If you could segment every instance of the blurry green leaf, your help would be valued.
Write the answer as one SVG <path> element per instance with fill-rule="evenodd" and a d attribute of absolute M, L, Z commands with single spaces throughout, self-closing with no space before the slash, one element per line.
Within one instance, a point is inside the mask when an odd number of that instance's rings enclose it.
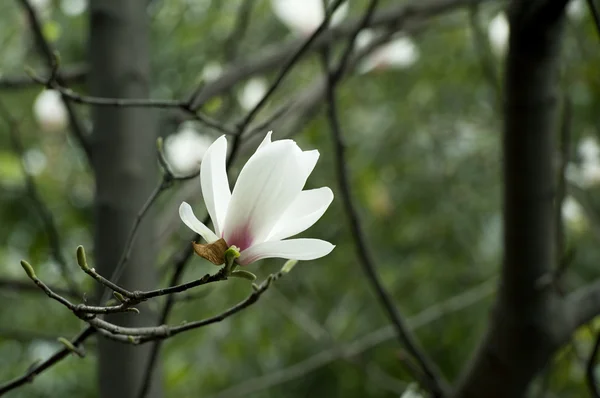
<path fill-rule="evenodd" d="M 60 38 L 62 29 L 60 25 L 55 21 L 46 21 L 43 25 L 43 33 L 45 38 L 50 42 L 54 42 Z"/>
<path fill-rule="evenodd" d="M 10 152 L 0 152 L 0 183 L 3 185 L 17 185 L 21 184 L 24 178 L 22 171 L 19 157 L 14 154 Z"/>

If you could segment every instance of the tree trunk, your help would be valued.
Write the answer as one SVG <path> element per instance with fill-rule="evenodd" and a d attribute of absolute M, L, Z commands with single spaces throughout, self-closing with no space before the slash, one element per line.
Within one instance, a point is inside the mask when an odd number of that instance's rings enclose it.
<path fill-rule="evenodd" d="M 509 11 L 510 31 L 509 52 L 507 58 L 504 86 L 505 96 L 503 142 L 504 182 L 504 253 L 499 294 L 486 336 L 458 385 L 454 398 L 515 398 L 524 397 L 532 380 L 549 360 L 561 341 L 559 332 L 565 315 L 559 298 L 547 280 L 555 268 L 555 176 L 554 161 L 556 154 L 555 138 L 559 126 L 557 115 L 560 49 L 564 10 L 567 0 L 513 0 Z"/>
<path fill-rule="evenodd" d="M 100 272 L 107 277 L 111 276 L 123 252 L 128 235 L 137 213 L 152 190 L 157 180 L 155 145 L 157 134 L 156 124 L 153 120 L 154 110 L 146 108 L 93 107 L 92 163 L 96 179 L 95 218 L 95 255 L 96 265 Z M 103 0 L 90 2 L 90 32 L 89 53 L 91 70 L 89 80 L 91 94 L 95 96 L 117 98 L 145 98 L 149 96 L 150 71 L 149 63 L 149 35 L 147 11 L 147 0 Z M 100 396 L 108 398 L 137 396 L 150 346 L 130 346 L 99 338 L 99 374 Z M 147 290 L 155 287 L 156 277 L 154 270 L 155 250 L 151 245 L 153 228 L 152 213 L 143 220 L 128 263 L 118 283 L 129 289 Z M 132 327 L 154 325 L 157 319 L 150 312 L 142 310 L 140 315 L 129 313 L 113 315 L 108 318 L 111 322 Z M 161 396 L 159 378 L 155 378 L 147 398 Z"/>

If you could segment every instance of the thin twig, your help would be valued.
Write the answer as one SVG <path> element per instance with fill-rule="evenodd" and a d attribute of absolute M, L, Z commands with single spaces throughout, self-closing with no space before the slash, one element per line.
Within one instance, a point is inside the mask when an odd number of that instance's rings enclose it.
<path fill-rule="evenodd" d="M 58 71 L 58 62 L 54 51 L 45 37 L 43 31 L 41 22 L 34 8 L 28 0 L 19 0 L 21 6 L 25 9 L 32 32 L 38 49 L 45 61 L 50 72 L 50 79 L 54 80 L 59 84 L 64 87 L 65 83 Z M 69 117 L 71 130 L 83 149 L 89 161 L 92 157 L 92 152 L 91 147 L 86 138 L 84 125 L 79 119 L 75 111 L 73 106 L 65 95 L 61 96 Z"/>
<path fill-rule="evenodd" d="M 346 0 L 335 0 L 329 8 L 322 23 L 318 27 L 291 56 L 284 64 L 278 74 L 269 88 L 258 103 L 250 110 L 238 125 L 237 135 L 234 136 L 231 147 L 230 155 L 227 160 L 227 167 L 230 167 L 236 154 L 239 149 L 241 142 L 241 137 L 247 127 L 277 89 L 284 79 L 297 63 L 300 59 L 310 48 L 315 41 L 327 28 L 332 14 Z"/>
<path fill-rule="evenodd" d="M 426 355 L 410 332 L 401 314 L 380 279 L 375 267 L 375 263 L 369 250 L 352 196 L 351 191 L 349 173 L 346 166 L 345 150 L 337 110 L 335 91 L 336 84 L 346 69 L 348 61 L 353 50 L 355 40 L 358 34 L 368 23 L 377 5 L 378 0 L 371 0 L 362 20 L 355 32 L 351 35 L 345 51 L 337 67 L 331 71 L 329 64 L 329 52 L 326 47 L 323 51 L 323 65 L 327 78 L 327 115 L 331 128 L 336 156 L 335 161 L 342 198 L 349 221 L 359 261 L 381 304 L 395 328 L 399 340 L 409 353 L 413 356 L 428 379 L 428 384 L 423 386 L 429 389 L 435 397 L 442 397 L 446 395 L 447 388 L 440 373 L 434 364 Z"/>
<path fill-rule="evenodd" d="M 170 285 L 169 287 L 146 291 L 130 291 L 111 281 L 105 278 L 96 272 L 94 268 L 89 267 L 83 246 L 79 246 L 77 250 L 78 263 L 82 270 L 107 288 L 113 291 L 116 298 L 124 304 L 123 308 L 126 310 L 130 307 L 148 299 L 169 295 L 186 291 L 195 287 L 215 282 L 227 280 L 229 276 L 229 269 L 223 266 L 216 274 L 205 274 L 202 278 L 178 285 Z M 33 279 L 33 271 L 27 275 Z M 77 308 L 81 312 L 86 312 L 84 308 Z M 92 313 L 102 313 L 97 311 L 88 311 Z M 27 272 L 29 268 L 25 268 Z"/>
<path fill-rule="evenodd" d="M 75 64 L 62 67 L 57 76 L 61 81 L 72 83 L 84 83 L 87 72 L 87 66 L 83 64 Z M 22 75 L 4 76 L 0 77 L 0 89 L 20 89 L 29 88 L 33 86 L 37 86 L 38 82 L 31 79 L 31 76 L 27 74 L 20 74 Z M 44 76 L 49 73 L 45 71 L 43 72 L 36 72 L 36 75 Z M 44 78 L 49 79 L 49 75 Z"/>
<path fill-rule="evenodd" d="M 237 62 L 229 68 L 225 70 L 221 77 L 207 84 L 197 96 L 193 109 L 197 109 L 211 99 L 224 93 L 240 82 L 254 75 L 267 73 L 272 69 L 281 65 L 302 45 L 304 39 L 293 39 L 295 40 L 277 43 L 256 57 L 251 57 L 248 61 Z M 369 23 L 369 28 L 383 28 L 396 26 L 399 31 L 405 26 L 414 23 L 425 22 L 438 16 L 450 13 L 462 7 L 478 3 L 490 2 L 492 0 L 422 0 L 424 1 L 400 2 L 395 2 L 390 6 L 379 10 Z M 308 51 L 319 51 L 324 46 L 345 38 L 354 31 L 360 20 L 350 20 L 338 26 L 331 28 L 313 43 Z"/>
<path fill-rule="evenodd" d="M 144 374 L 144 378 L 137 398 L 145 398 L 150 386 L 158 356 L 162 347 L 162 340 L 156 340 L 151 347 L 148 361 L 146 363 Z M 174 271 L 169 283 L 169 286 L 174 286 L 178 284 L 182 277 L 186 265 L 193 254 L 194 253 L 192 245 L 187 244 L 185 248 L 179 252 L 177 257 L 174 262 Z M 160 314 L 158 325 L 166 324 L 170 313 L 175 303 L 175 295 L 169 295 L 165 304 Z M 200 238 L 197 234 L 194 240 Z"/>
<path fill-rule="evenodd" d="M 256 2 L 255 0 L 248 0 L 241 3 L 237 9 L 236 20 L 234 27 L 222 44 L 225 63 L 233 63 L 241 47 L 245 33 L 249 25 L 252 11 Z M 192 109 L 197 109 L 200 107 L 194 107 L 194 105 L 198 96 L 204 87 L 201 83 L 189 96 L 188 102 L 192 107 Z"/>
<path fill-rule="evenodd" d="M 253 393 L 263 391 L 290 381 L 299 379 L 340 359 L 345 359 L 355 357 L 368 350 L 396 337 L 394 325 L 387 325 L 341 346 L 323 350 L 303 360 L 285 368 L 272 370 L 261 376 L 245 380 L 238 384 L 229 387 L 209 397 L 210 398 L 239 398 L 246 397 Z M 492 279 L 425 309 L 407 319 L 407 326 L 413 331 L 430 324 L 447 315 L 461 311 L 478 303 L 492 294 L 496 288 L 497 279 Z"/>
<path fill-rule="evenodd" d="M 24 375 L 16 378 L 0 386 L 0 396 L 25 384 L 33 382 L 36 376 L 53 366 L 69 355 L 73 351 L 66 347 L 58 351 L 45 361 L 37 363 L 30 367 Z M 71 345 L 77 348 L 88 338 L 95 333 L 94 327 L 88 326 L 74 338 L 70 341 Z"/>
<path fill-rule="evenodd" d="M 19 123 L 11 114 L 6 107 L 4 103 L 0 102 L 0 112 L 4 118 L 9 127 L 9 132 L 12 145 L 15 152 L 21 161 L 21 169 L 25 179 L 26 189 L 35 209 L 39 215 L 46 233 L 49 243 L 51 254 L 53 258 L 58 264 L 63 278 L 66 282 L 72 295 L 81 296 L 79 289 L 71 275 L 68 264 L 62 253 L 62 247 L 59 232 L 53 215 L 43 199 L 37 188 L 34 178 L 28 171 L 23 161 L 23 157 L 25 150 L 20 138 Z"/>
<path fill-rule="evenodd" d="M 325 20 L 316 30 L 292 56 L 288 60 L 282 68 L 269 89 L 258 104 L 251 110 L 238 126 L 237 134 L 234 135 L 229 155 L 226 164 L 226 168 L 228 171 L 236 158 L 241 144 L 241 137 L 245 130 L 268 99 L 277 88 L 291 69 L 313 42 L 328 25 L 329 16 Z M 189 244 L 182 251 L 182 255 L 177 262 L 173 276 L 172 282 L 176 284 L 183 273 L 188 260 L 192 256 L 193 252 Z M 152 348 L 149 361 L 146 368 L 145 375 L 146 380 L 150 379 L 161 347 L 160 341 L 157 341 Z M 166 319 L 172 308 L 175 302 L 175 298 L 170 295 L 161 315 L 161 319 Z M 138 398 L 143 398 L 147 391 L 147 380 L 142 385 L 142 389 Z M 337 0 L 331 7 L 332 12 L 343 3 L 344 0 Z M 196 100 L 193 95 L 192 101 Z M 206 221 L 208 221 L 208 215 Z"/>
<path fill-rule="evenodd" d="M 255 303 L 264 292 L 270 287 L 272 282 L 283 276 L 284 270 L 271 275 L 260 285 L 252 285 L 253 291 L 246 299 L 218 315 L 205 319 L 176 326 L 161 325 L 154 327 L 145 327 L 135 328 L 123 327 L 98 318 L 96 314 L 106 314 L 129 311 L 140 312 L 131 306 L 143 300 L 186 290 L 200 285 L 227 279 L 230 267 L 225 266 L 215 275 L 208 275 L 197 281 L 176 287 L 145 292 L 135 292 L 135 297 L 130 300 L 122 300 L 121 304 L 103 307 L 97 306 L 90 306 L 83 304 L 73 304 L 67 299 L 56 293 L 37 277 L 31 265 L 23 260 L 21 265 L 31 280 L 51 298 L 62 304 L 70 310 L 78 317 L 97 329 L 102 329 L 113 334 L 113 340 L 135 344 L 156 340 L 161 340 L 189 330 L 200 328 L 223 320 Z M 87 267 L 84 253 L 81 247 L 78 251 L 78 257 L 81 266 L 84 271 Z"/>
<path fill-rule="evenodd" d="M 183 111 L 205 125 L 225 134 L 231 135 L 235 134 L 233 129 L 224 125 L 199 111 L 192 109 L 190 103 L 187 101 L 171 99 L 153 99 L 143 98 L 139 99 L 98 97 L 82 95 L 68 88 L 64 87 L 55 80 L 58 75 L 51 75 L 47 80 L 31 74 L 32 79 L 42 85 L 59 92 L 63 98 L 66 98 L 75 103 L 92 106 L 115 107 L 135 107 L 139 108 L 178 109 Z"/>
<path fill-rule="evenodd" d="M 120 277 L 126 266 L 132 251 L 133 246 L 141 222 L 146 214 L 153 204 L 164 191 L 170 187 L 170 182 L 168 178 L 168 174 L 165 173 L 160 181 L 151 193 L 146 201 L 137 214 L 125 244 L 121 257 L 114 270 L 110 278 L 110 281 L 114 281 L 114 283 L 118 283 Z M 100 302 L 106 301 L 110 294 L 109 290 L 105 289 Z M 118 292 L 122 294 L 124 292 Z"/>
<path fill-rule="evenodd" d="M 200 320 L 186 323 L 176 326 L 169 326 L 163 325 L 155 327 L 144 327 L 136 328 L 122 327 L 96 318 L 89 320 L 90 324 L 107 331 L 116 335 L 118 341 L 130 344 L 141 344 L 152 341 L 159 340 L 163 340 L 184 332 L 200 328 L 215 323 L 220 322 L 257 302 L 262 294 L 270 287 L 271 283 L 280 277 L 281 273 L 277 274 L 271 275 L 260 285 L 255 287 L 252 292 L 247 298 L 225 311 L 215 316 Z"/>

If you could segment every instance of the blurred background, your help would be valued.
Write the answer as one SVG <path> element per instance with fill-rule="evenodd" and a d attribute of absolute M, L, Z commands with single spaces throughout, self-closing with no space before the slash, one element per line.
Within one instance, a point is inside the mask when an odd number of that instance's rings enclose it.
<path fill-rule="evenodd" d="M 508 27 L 502 1 L 381 1 L 378 10 L 391 19 L 387 24 L 363 30 L 356 40 L 357 54 L 337 91 L 351 187 L 379 274 L 423 346 L 449 379 L 455 379 L 485 328 L 501 258 L 500 145 L 503 59 L 507 49 Z M 309 50 L 291 71 L 257 116 L 253 127 L 274 118 L 246 143 L 231 170 L 234 176 L 267 131 L 273 129 L 275 138 L 293 137 L 303 149 L 319 149 L 321 157 L 307 187 L 331 186 L 337 197 L 322 219 L 303 235 L 325 239 L 338 246 L 327 258 L 301 263 L 264 295 L 259 303 L 222 322 L 169 339 L 162 345 L 159 373 L 165 397 L 398 397 L 412 380 L 403 360 L 404 355 L 360 268 L 340 197 L 331 132 L 325 117 L 322 89 L 323 73 L 317 52 Z M 82 244 L 93 257 L 95 175 L 77 139 L 69 131 L 69 113 L 58 93 L 30 80 L 25 67 L 47 76 L 46 60 L 40 56 L 26 11 L 20 1 L 0 1 L 0 102 L 18 122 L 22 151 L 11 144 L 9 123 L 0 123 L 0 383 L 23 374 L 32 363 L 49 357 L 62 346 L 57 337 L 72 338 L 84 325 L 64 307 L 46 297 L 25 275 L 18 261 L 28 259 L 41 279 L 53 287 L 68 287 L 52 249 L 38 203 L 32 200 L 26 177 L 32 177 L 40 197 L 55 219 L 63 254 L 75 283 L 90 296 L 97 290 L 94 281 L 76 267 L 75 247 Z M 322 0 L 151 0 L 145 9 L 150 38 L 150 98 L 185 98 L 199 83 L 207 87 L 243 69 L 229 86 L 203 98 L 203 113 L 232 126 L 261 100 L 282 67 L 281 53 L 308 38 L 323 20 Z M 598 275 L 600 227 L 600 155 L 599 136 L 600 92 L 598 38 L 584 0 L 570 1 L 562 64 L 563 96 L 573 104 L 565 148 L 569 189 L 562 208 L 569 272 L 566 289 L 574 288 Z M 80 93 L 88 93 L 90 0 L 30 0 L 41 22 L 43 36 L 60 55 L 60 72 L 65 85 Z M 146 245 L 158 248 L 153 263 L 138 272 L 156 273 L 159 286 L 167 285 L 173 270 L 172 260 L 190 239 L 190 231 L 181 223 L 176 210 L 183 199 L 194 203 L 198 216 L 205 214 L 198 179 L 176 183 L 154 204 L 155 229 Z M 85 344 L 86 358 L 69 357 L 7 396 L 14 397 L 98 397 L 98 346 L 94 337 Z M 197 171 L 204 151 L 221 133 L 175 110 L 152 108 L 152 114 L 173 172 L 183 176 Z M 591 332 L 584 330 L 560 352 L 535 383 L 533 393 L 564 397 L 585 397 L 585 357 L 593 344 Z M 251 291 L 248 281 L 236 279 L 178 294 L 169 324 L 215 315 L 239 301 Z M 342 30 L 362 17 L 367 1 L 355 0 L 339 8 L 331 22 Z M 198 257 L 193 257 L 181 280 L 194 280 L 217 268 Z M 392 11 L 409 4 L 447 4 L 434 12 L 394 17 Z M 262 279 L 280 268 L 284 260 L 264 260 L 248 268 Z M 92 106 L 77 104 L 74 108 L 85 129 L 93 129 Z M 333 49 L 343 49 L 348 33 L 331 38 Z M 159 312 L 163 298 L 150 302 L 147 311 Z M 161 179 L 156 170 L 149 170 L 153 182 Z"/>

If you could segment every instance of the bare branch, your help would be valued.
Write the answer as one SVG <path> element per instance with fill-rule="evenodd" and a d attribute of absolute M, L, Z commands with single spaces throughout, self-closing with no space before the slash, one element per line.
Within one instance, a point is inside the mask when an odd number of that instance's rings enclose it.
<path fill-rule="evenodd" d="M 51 75 L 49 79 L 43 79 L 32 74 L 31 78 L 38 83 L 61 93 L 62 97 L 67 99 L 75 103 L 93 106 L 118 107 L 154 108 L 163 109 L 179 109 L 191 116 L 194 119 L 209 127 L 225 134 L 233 135 L 235 133 L 232 128 L 226 126 L 197 110 L 193 110 L 188 101 L 168 99 L 150 99 L 112 98 L 98 97 L 81 95 L 70 89 L 62 86 L 55 78 L 58 76 Z"/>
<path fill-rule="evenodd" d="M 350 37 L 346 48 L 337 67 L 330 71 L 329 64 L 329 54 L 326 46 L 323 51 L 323 65 L 327 78 L 326 96 L 327 100 L 327 114 L 333 138 L 336 157 L 336 169 L 345 211 L 348 217 L 358 259 L 367 278 L 376 294 L 379 301 L 395 328 L 398 339 L 416 361 L 426 376 L 426 387 L 437 397 L 443 397 L 447 389 L 442 377 L 434 364 L 428 358 L 408 329 L 403 318 L 390 295 L 386 290 L 375 268 L 375 262 L 370 252 L 353 200 L 351 192 L 349 173 L 346 166 L 345 149 L 336 104 L 335 89 L 339 80 L 348 67 L 350 56 L 354 47 L 354 41 L 359 33 L 368 23 L 377 5 L 378 0 L 371 0 L 361 22 Z"/>
<path fill-rule="evenodd" d="M 149 390 L 155 367 L 162 345 L 162 340 L 156 340 L 153 344 L 150 351 L 149 358 L 145 366 L 144 379 L 137 398 L 144 398 Z M 192 245 L 187 244 L 181 251 L 177 252 L 177 256 L 172 262 L 174 265 L 174 271 L 169 282 L 169 286 L 174 286 L 178 284 L 183 275 L 186 265 L 193 254 L 194 253 Z M 176 301 L 175 295 L 169 295 L 165 304 L 160 314 L 159 325 L 166 324 L 171 311 Z M 209 218 L 207 215 L 203 221 L 206 225 Z M 193 239 L 194 241 L 200 238 L 197 234 Z"/>
<path fill-rule="evenodd" d="M 204 86 L 193 103 L 193 109 L 197 109 L 212 98 L 226 92 L 238 83 L 254 75 L 267 72 L 281 64 L 291 57 L 304 43 L 304 39 L 296 39 L 286 43 L 279 43 L 255 58 L 245 62 L 239 63 L 224 72 L 220 78 Z M 479 4 L 492 0 L 428 0 L 423 1 L 400 4 L 382 9 L 374 15 L 367 26 L 370 28 L 393 27 L 398 30 L 411 23 L 417 23 L 454 10 L 458 8 L 475 4 Z M 356 31 L 356 27 L 360 24 L 360 20 L 354 20 L 329 29 L 312 44 L 308 51 L 320 51 L 324 46 L 346 37 Z"/>
<path fill-rule="evenodd" d="M 50 44 L 45 38 L 43 32 L 41 23 L 37 15 L 35 10 L 28 0 L 18 0 L 26 12 L 29 23 L 39 51 L 46 63 L 49 70 L 50 78 L 62 86 L 66 83 L 58 73 L 58 65 L 55 53 Z M 71 130 L 83 149 L 87 156 L 88 160 L 92 158 L 92 153 L 91 148 L 86 136 L 86 132 L 84 126 L 79 119 L 72 105 L 66 96 L 62 95 L 62 99 L 68 114 L 70 121 Z"/>
<path fill-rule="evenodd" d="M 87 66 L 83 64 L 74 64 L 62 67 L 58 73 L 57 78 L 66 83 L 78 84 L 84 82 L 87 74 Z M 32 80 L 30 75 L 24 74 L 20 76 L 6 76 L 0 77 L 0 89 L 17 89 L 30 88 L 38 85 L 38 82 Z M 43 72 L 36 72 L 36 75 L 41 76 L 45 80 L 49 79 L 50 77 L 47 71 Z"/>
<path fill-rule="evenodd" d="M 58 351 L 45 361 L 32 365 L 25 374 L 0 386 L 0 396 L 25 384 L 33 382 L 36 376 L 48 369 L 59 362 L 70 354 L 71 350 L 66 347 Z M 75 347 L 79 347 L 84 341 L 95 333 L 95 330 L 90 326 L 88 326 L 74 338 L 69 342 Z"/>
<path fill-rule="evenodd" d="M 43 225 L 49 244 L 52 257 L 59 265 L 63 278 L 66 282 L 72 295 L 80 295 L 79 290 L 72 277 L 67 262 L 62 253 L 61 241 L 58 229 L 52 213 L 44 201 L 38 190 L 34 179 L 26 168 L 22 160 L 25 151 L 20 138 L 19 124 L 2 102 L 0 102 L 0 112 L 8 125 L 11 142 L 14 150 L 20 159 L 21 169 L 25 179 L 26 189 L 36 211 L 39 215 Z"/>
<path fill-rule="evenodd" d="M 160 194 L 170 187 L 170 175 L 166 170 L 163 174 L 163 178 L 151 193 L 146 201 L 137 214 L 126 241 L 121 257 L 114 270 L 109 282 L 107 279 L 103 281 L 99 279 L 93 274 L 89 273 L 88 270 L 94 270 L 87 267 L 84 271 L 102 283 L 107 287 L 128 297 L 126 292 L 117 290 L 118 286 L 111 286 L 110 284 L 119 282 L 119 279 L 126 266 L 130 256 L 141 222 L 148 211 L 158 198 Z M 109 291 L 105 289 L 100 302 L 104 302 L 108 297 Z M 97 276 L 101 278 L 98 274 Z"/>
<path fill-rule="evenodd" d="M 245 65 L 225 73 L 223 77 L 212 83 L 206 85 L 193 100 L 193 109 L 199 108 L 207 100 L 228 90 L 239 81 L 259 72 L 264 71 L 282 63 L 287 59 L 298 58 L 293 55 L 298 53 L 298 49 L 307 51 L 311 49 L 310 45 L 302 46 L 307 42 L 298 40 L 294 46 L 278 46 L 277 54 L 269 53 L 251 66 Z M 418 6 L 414 8 L 403 6 L 394 12 L 381 12 L 376 17 L 380 25 L 391 25 L 404 27 L 412 22 L 412 18 L 433 16 L 456 7 L 473 1 L 442 0 L 433 2 L 422 8 Z M 178 284 L 188 261 L 193 253 L 191 246 L 188 244 L 179 251 L 174 263 L 174 272 L 169 285 Z M 263 126 L 286 114 L 288 109 L 296 109 L 298 101 L 293 100 L 277 110 L 260 125 L 245 133 L 243 138 L 253 138 L 255 132 L 262 130 Z M 316 105 L 323 95 L 325 89 L 319 81 L 316 86 L 307 90 L 308 96 L 304 95 L 299 98 L 304 99 L 302 109 L 315 109 Z M 145 373 L 146 380 L 151 379 L 154 365 L 157 361 L 162 342 L 159 340 L 154 343 Z M 239 151 L 242 141 L 239 133 L 234 139 L 227 165 L 228 171 Z M 161 324 L 165 323 L 176 300 L 175 296 L 169 296 L 161 314 Z M 374 49 L 377 44 L 383 44 L 385 37 L 370 46 L 353 60 L 354 63 Z M 327 40 L 311 37 L 307 40 L 323 40 L 323 44 L 337 37 L 344 37 L 339 31 L 335 34 L 325 32 Z M 146 394 L 143 386 L 138 397 L 143 398 Z M 251 123 L 252 118 L 247 115 L 245 119 L 247 124 Z M 243 134 L 243 129 L 247 127 L 241 124 L 239 132 Z M 346 28 L 347 33 L 355 31 L 355 24 L 352 30 Z M 280 74 L 280 79 L 284 77 L 285 67 Z M 185 178 L 195 178 L 198 173 L 194 174 Z M 204 221 L 205 225 L 210 219 L 207 216 Z M 197 235 L 192 240 L 200 239 Z M 315 31 L 315 37 L 319 33 Z M 309 105 L 305 106 L 306 101 Z"/>
<path fill-rule="evenodd" d="M 342 346 L 337 346 L 331 349 L 321 350 L 316 354 L 306 359 L 288 367 L 272 371 L 262 376 L 246 380 L 238 384 L 227 388 L 208 398 L 241 398 L 305 376 L 340 359 L 348 359 L 359 355 L 364 352 L 385 342 L 396 338 L 394 325 L 388 325 Z M 483 283 L 439 303 L 433 305 L 414 315 L 407 318 L 406 322 L 411 331 L 415 330 L 430 324 L 450 314 L 466 309 L 480 302 L 491 295 L 495 291 L 496 281 L 495 279 Z"/>

